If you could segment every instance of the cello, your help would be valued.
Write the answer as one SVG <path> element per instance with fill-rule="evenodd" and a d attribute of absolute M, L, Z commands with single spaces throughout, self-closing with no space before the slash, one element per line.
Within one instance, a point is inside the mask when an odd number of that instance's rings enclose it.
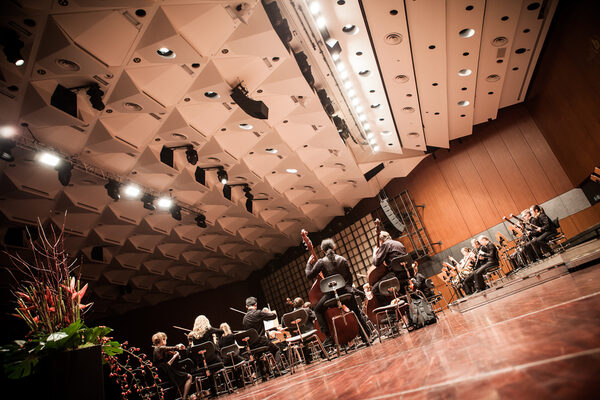
<path fill-rule="evenodd" d="M 358 335 L 359 329 L 357 318 L 354 314 L 347 314 L 344 318 L 336 319 L 335 331 L 333 318 L 342 314 L 338 308 L 330 308 L 325 311 L 325 318 L 328 324 L 330 335 L 337 330 L 338 345 L 346 345 Z M 324 277 L 321 271 L 310 289 L 308 296 L 310 304 L 314 308 L 319 301 L 324 295 L 320 288 L 320 282 Z M 308 232 L 302 228 L 301 235 L 306 246 L 312 257 L 314 264 L 319 259 L 317 256 L 311 241 L 308 237 Z M 315 327 L 320 340 L 325 340 L 325 335 L 321 330 L 316 320 Z M 343 305 L 345 313 L 350 311 Z"/>

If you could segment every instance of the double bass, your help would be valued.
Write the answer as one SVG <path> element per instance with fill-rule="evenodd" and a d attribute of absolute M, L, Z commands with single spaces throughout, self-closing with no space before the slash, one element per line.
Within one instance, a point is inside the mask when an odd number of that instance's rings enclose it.
<path fill-rule="evenodd" d="M 338 345 L 345 345 L 352 341 L 359 333 L 359 326 L 357 318 L 354 314 L 346 314 L 345 318 L 339 318 L 335 320 L 336 327 L 335 331 L 333 318 L 342 314 L 338 308 L 330 308 L 325 311 L 325 318 L 328 324 L 329 331 L 333 336 L 333 332 L 337 332 Z M 324 295 L 320 288 L 320 282 L 324 277 L 321 271 L 313 284 L 309 292 L 308 297 L 310 304 L 314 308 L 319 301 Z M 301 235 L 304 242 L 314 261 L 312 262 L 317 262 L 318 258 L 311 241 L 308 237 L 308 232 L 302 228 Z M 325 335 L 321 330 L 316 320 L 315 327 L 320 340 L 325 340 Z M 344 313 L 351 312 L 344 306 Z"/>
<path fill-rule="evenodd" d="M 373 311 L 380 306 L 377 300 L 371 292 L 373 285 L 376 283 L 387 273 L 386 266 L 383 264 L 378 267 L 372 265 L 367 272 L 367 283 L 363 287 L 366 295 L 365 300 L 363 303 L 363 312 L 372 323 L 376 324 L 377 322 Z M 381 230 L 381 221 L 378 219 L 375 220 L 376 232 L 376 239 L 378 245 L 379 243 L 379 237 Z"/>

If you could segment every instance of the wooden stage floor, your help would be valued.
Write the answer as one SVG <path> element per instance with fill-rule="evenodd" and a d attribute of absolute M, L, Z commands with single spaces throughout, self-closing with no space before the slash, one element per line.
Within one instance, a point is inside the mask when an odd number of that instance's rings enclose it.
<path fill-rule="evenodd" d="M 324 361 L 300 368 L 297 373 L 252 386 L 221 398 L 228 399 L 478 399 L 590 399 L 600 397 L 600 266 L 596 266 L 559 278 L 465 313 L 446 312 L 435 325 L 375 344 L 329 362 Z"/>

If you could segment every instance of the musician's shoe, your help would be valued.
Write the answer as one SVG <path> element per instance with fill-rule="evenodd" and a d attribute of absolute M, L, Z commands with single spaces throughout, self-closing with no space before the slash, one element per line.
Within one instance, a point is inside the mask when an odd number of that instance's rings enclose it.
<path fill-rule="evenodd" d="M 322 343 L 325 348 L 336 345 L 331 337 L 327 337 L 325 341 Z"/>

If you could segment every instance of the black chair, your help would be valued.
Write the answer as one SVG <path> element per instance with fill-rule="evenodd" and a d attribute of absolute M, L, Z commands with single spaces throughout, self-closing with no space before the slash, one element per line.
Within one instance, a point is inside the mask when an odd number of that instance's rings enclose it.
<path fill-rule="evenodd" d="M 246 382 L 253 383 L 255 382 L 252 377 L 252 371 L 249 362 L 241 358 L 240 353 L 240 347 L 234 343 L 234 344 L 221 348 L 220 351 L 221 356 L 224 361 L 225 367 L 224 367 L 226 372 L 231 372 L 234 374 L 239 370 L 241 374 L 242 384 L 244 387 Z M 230 361 L 230 364 L 225 362 L 225 360 Z"/>
<path fill-rule="evenodd" d="M 564 242 L 566 241 L 566 237 L 560 225 L 558 217 L 557 219 L 552 220 L 552 224 L 556 229 L 554 233 L 548 238 L 548 244 L 552 250 L 555 250 L 557 247 L 560 248 L 560 251 L 564 251 Z"/>
<path fill-rule="evenodd" d="M 317 342 L 321 350 L 326 356 L 329 362 L 329 356 L 317 335 L 317 329 L 312 329 L 303 333 L 302 328 L 306 323 L 308 319 L 308 312 L 302 308 L 282 315 L 282 322 L 283 326 L 288 328 L 295 335 L 285 340 L 288 346 L 290 371 L 293 375 L 295 362 L 295 354 L 300 359 L 301 350 L 311 342 Z"/>
<path fill-rule="evenodd" d="M 211 342 L 205 342 L 197 345 L 193 345 L 190 349 L 190 353 L 196 362 L 197 368 L 193 375 L 200 379 L 200 390 L 202 390 L 202 380 L 212 379 L 214 387 L 218 395 L 220 386 L 224 388 L 223 392 L 233 392 L 233 387 L 225 370 L 223 362 L 221 361 L 209 363 L 209 361 L 217 359 L 217 354 L 215 345 Z M 220 381 L 218 385 L 217 379 Z"/>
<path fill-rule="evenodd" d="M 344 311 L 343 303 L 353 298 L 351 293 L 346 293 L 339 295 L 337 291 L 345 287 L 345 279 L 339 274 L 335 274 L 322 279 L 320 283 L 320 288 L 323 294 L 333 292 L 335 296 L 331 299 L 327 300 L 324 304 L 325 309 L 333 307 L 337 307 L 340 311 L 340 314 L 332 318 L 332 324 L 334 328 L 334 339 L 336 344 L 338 356 L 340 356 L 340 346 L 337 331 L 337 320 L 342 319 L 343 323 L 347 325 L 346 319 L 350 314 L 355 318 L 360 329 L 362 329 L 364 337 L 368 338 L 369 337 L 360 323 L 357 315 L 352 311 Z"/>
<path fill-rule="evenodd" d="M 436 313 L 440 311 L 445 314 L 444 309 L 448 307 L 448 303 L 444 297 L 440 292 L 436 292 L 435 287 L 431 279 L 425 279 L 425 284 L 430 292 L 430 296 L 426 297 L 427 301 L 429 302 L 433 309 Z M 445 307 L 439 304 L 443 301 L 445 303 Z"/>
<path fill-rule="evenodd" d="M 251 328 L 247 330 L 235 333 L 234 337 L 237 344 L 245 349 L 245 353 L 249 358 L 250 363 L 254 366 L 256 372 L 256 364 L 257 360 L 262 361 L 269 371 L 270 373 L 274 373 L 275 368 L 281 376 L 281 372 L 273 355 L 269 352 L 269 348 L 266 346 L 253 347 L 259 339 L 259 336 L 256 330 Z"/>
<path fill-rule="evenodd" d="M 391 296 L 394 298 L 390 305 L 379 307 L 373 310 L 375 314 L 378 334 L 380 342 L 382 342 L 381 327 L 381 323 L 387 323 L 393 335 L 392 318 L 391 311 L 396 315 L 396 331 L 400 333 L 400 327 L 399 323 L 406 312 L 409 301 L 409 296 L 405 295 L 399 296 L 401 288 L 399 280 L 395 277 L 382 281 L 379 285 L 379 290 L 382 295 Z"/>

